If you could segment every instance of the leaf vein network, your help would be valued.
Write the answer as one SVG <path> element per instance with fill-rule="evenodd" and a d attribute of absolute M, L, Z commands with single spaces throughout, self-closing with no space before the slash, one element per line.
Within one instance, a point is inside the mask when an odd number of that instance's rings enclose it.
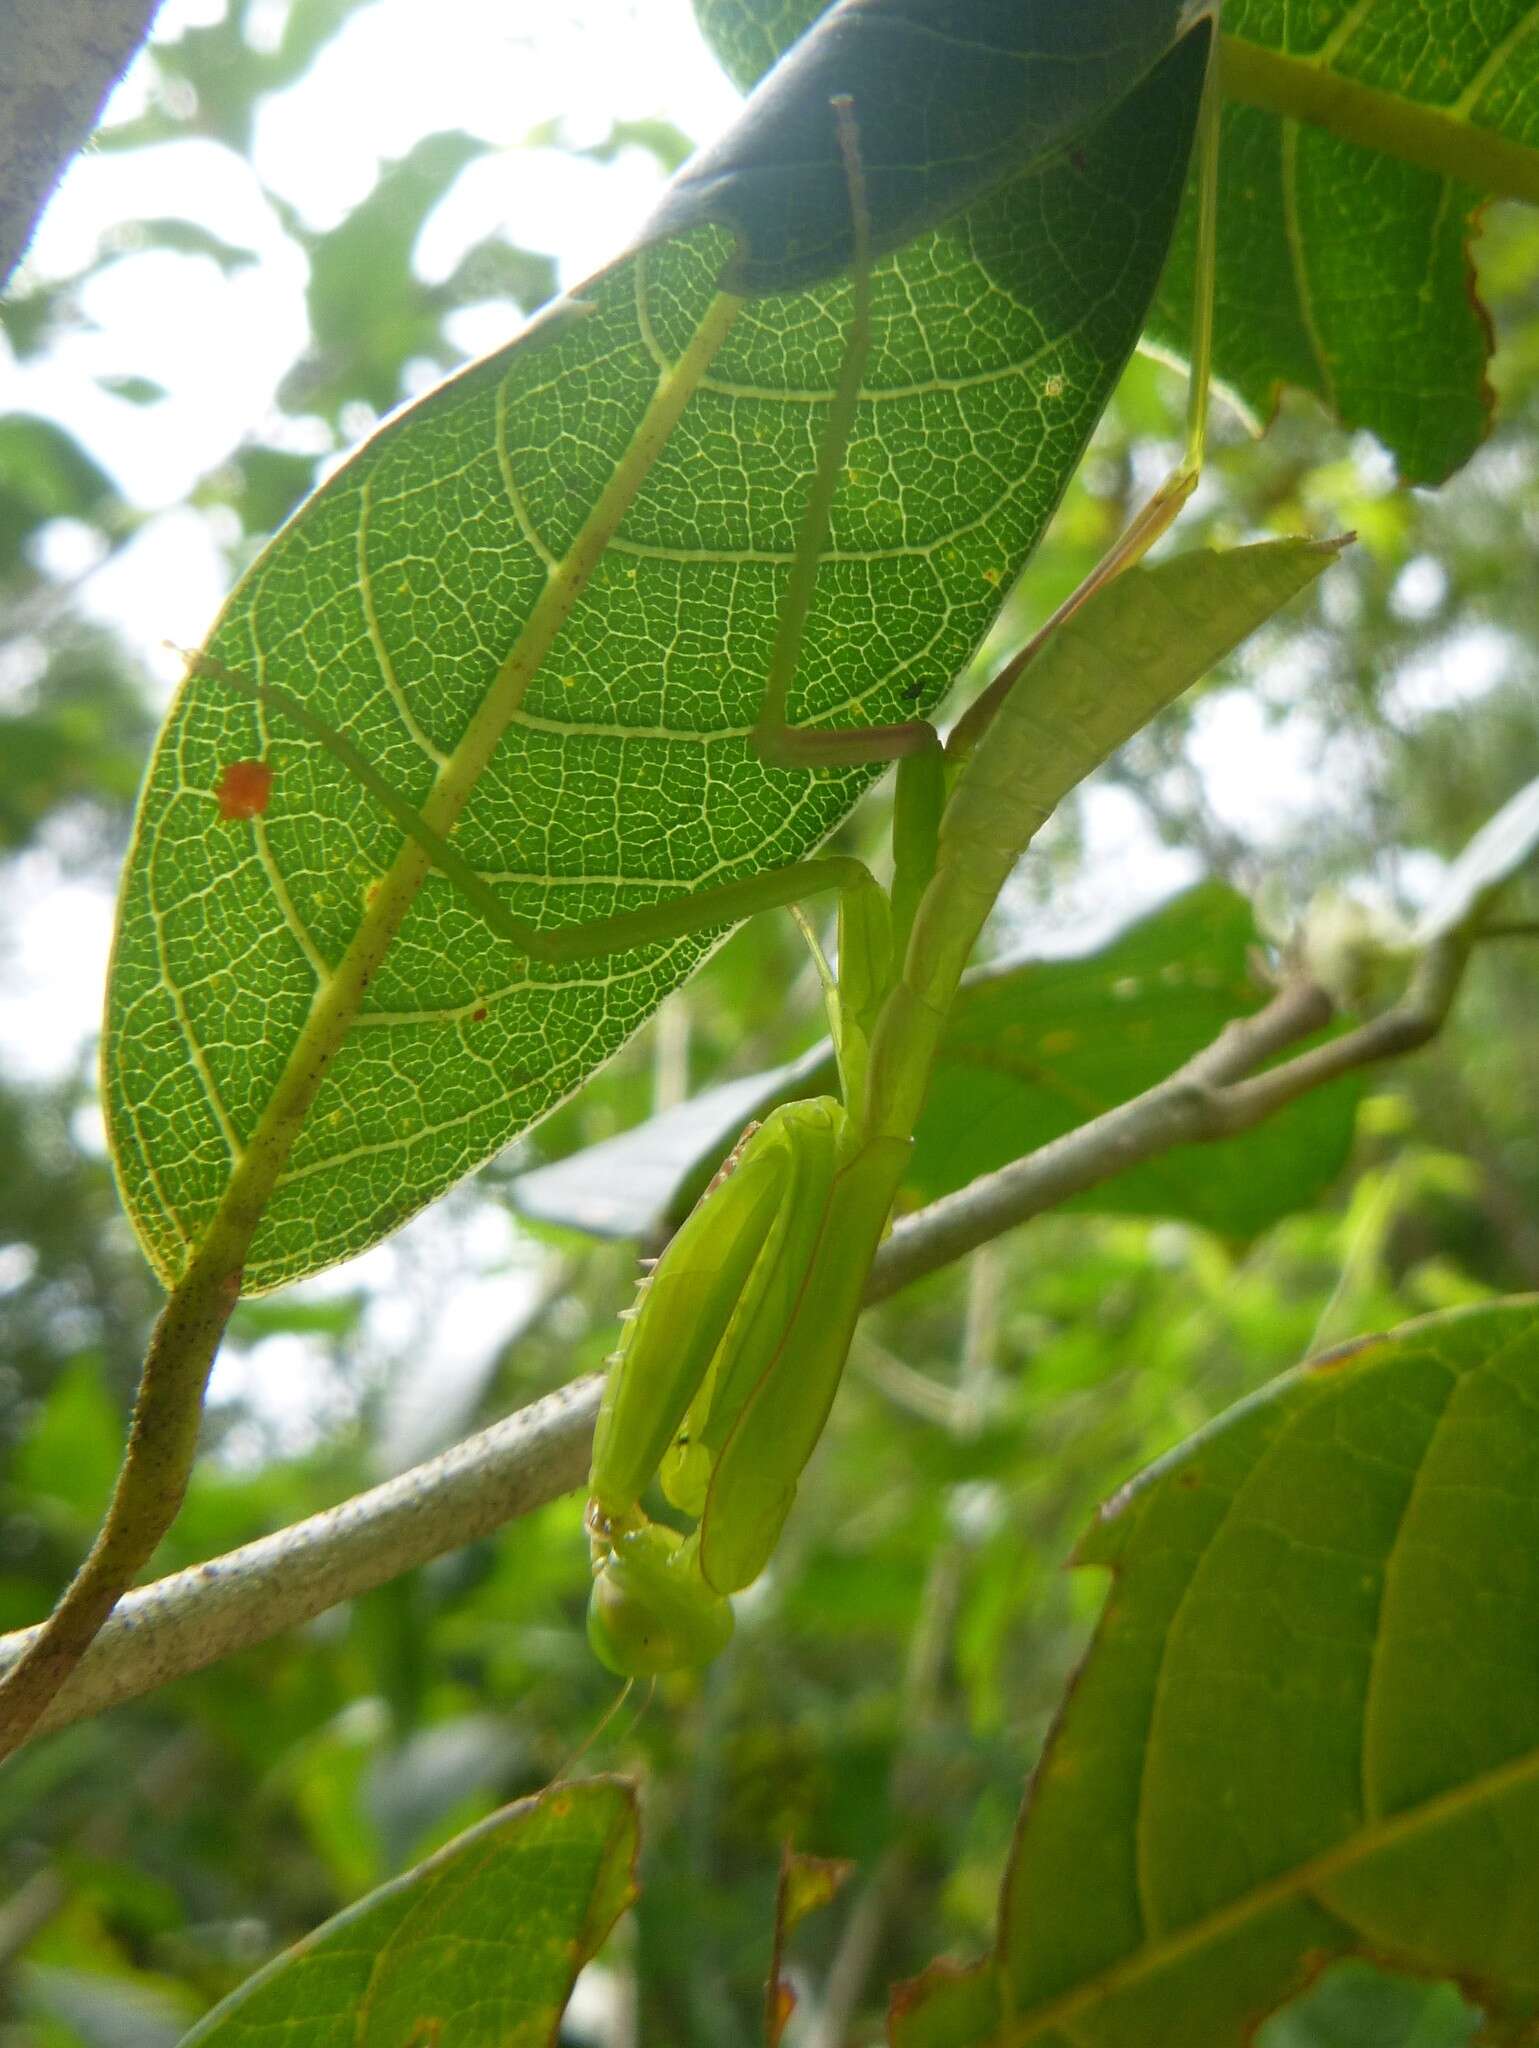
<path fill-rule="evenodd" d="M 269 880 L 281 924 L 297 944 L 317 983 L 317 994 L 331 982 L 333 969 L 314 941 L 292 898 L 281 865 L 273 851 L 265 819 L 253 819 L 257 857 Z M 269 658 L 258 637 L 259 609 L 253 604 L 248 621 L 255 665 L 259 680 L 265 684 L 269 679 Z M 253 708 L 262 739 L 262 758 L 270 758 L 273 737 L 265 709 L 259 704 Z"/>
<path fill-rule="evenodd" d="M 1320 68 L 1330 68 L 1358 27 L 1368 20 L 1378 4 L 1378 0 L 1353 0 L 1319 47 L 1307 60 Z"/>
<path fill-rule="evenodd" d="M 1493 44 L 1486 57 L 1467 85 L 1447 111 L 1452 117 L 1469 121 L 1473 126 L 1472 115 L 1489 86 L 1493 83 L 1517 49 L 1539 30 L 1539 7 L 1530 7 L 1513 25 L 1506 36 Z"/>
<path fill-rule="evenodd" d="M 1160 1720 L 1178 1629 L 1202 1575 L 1203 1565 L 1237 1513 L 1259 1470 L 1270 1460 L 1266 1452 L 1242 1476 L 1194 1558 L 1162 1636 L 1139 1763 L 1139 1784 L 1134 1807 L 1135 1878 L 1141 1924 L 1147 1944 L 1170 1938 L 1171 1930 L 1158 1909 L 1151 1859 L 1147 1809 L 1152 1791 L 1150 1769 L 1156 1726 Z M 1314 1409 L 1313 1400 L 1306 1401 L 1267 1450 L 1273 1453 Z"/>
<path fill-rule="evenodd" d="M 829 548 L 820 553 L 819 565 L 854 564 L 882 564 L 906 560 L 925 560 L 994 523 L 1003 508 L 1020 496 L 1035 474 L 1035 462 L 973 518 L 939 530 L 924 541 L 875 549 Z M 611 551 L 634 557 L 683 564 L 750 566 L 791 566 L 796 560 L 796 549 L 688 548 L 635 541 L 621 534 L 610 541 Z"/>
<path fill-rule="evenodd" d="M 1308 274 L 1307 257 L 1298 209 L 1298 153 L 1301 136 L 1300 123 L 1285 119 L 1280 124 L 1282 205 L 1285 235 L 1297 296 L 1301 321 L 1324 386 L 1324 396 L 1331 409 L 1337 409 L 1334 377 L 1324 339 L 1319 327 Z"/>
<path fill-rule="evenodd" d="M 559 566 L 558 558 L 539 532 L 527 508 L 513 472 L 507 433 L 508 378 L 502 378 L 496 386 L 494 408 L 494 441 L 499 471 L 509 508 L 524 539 L 545 568 L 548 577 L 556 572 Z"/>
<path fill-rule="evenodd" d="M 125 1087 L 117 1090 L 118 1102 L 127 1118 L 153 1202 L 177 1247 L 185 1252 L 193 1243 L 192 1235 L 185 1227 L 164 1186 L 154 1150 L 142 1127 L 139 1103 Z M 163 1275 L 172 1268 L 170 1260 L 163 1260 L 159 1251 L 160 1234 L 147 1226 L 144 1232 L 146 1242 L 157 1246 L 156 1269 Z M 126 1201 L 132 1197 L 137 1214 L 143 1215 L 152 1206 L 143 1202 L 138 1183 L 130 1190 L 126 1175 L 122 1181 Z"/>
<path fill-rule="evenodd" d="M 169 945 L 166 934 L 164 916 L 156 903 L 153 885 L 155 859 L 159 851 L 158 844 L 152 857 L 149 913 L 162 984 L 169 998 L 179 1031 L 187 1048 L 190 1065 L 205 1097 L 214 1122 L 227 1149 L 232 1169 L 242 1157 L 244 1148 L 216 1084 L 205 1052 L 194 1028 L 181 986 L 171 970 Z M 191 1241 L 178 1221 L 176 1227 L 184 1242 Z"/>
<path fill-rule="evenodd" d="M 410 738 L 420 751 L 440 769 L 446 765 L 448 758 L 418 723 L 396 673 L 393 659 L 377 615 L 373 595 L 373 580 L 368 558 L 368 534 L 372 508 L 372 481 L 366 473 L 359 490 L 359 512 L 356 529 L 357 586 L 367 634 L 384 686 Z M 257 613 L 253 607 L 252 626 L 255 631 Z"/>
<path fill-rule="evenodd" d="M 396 1156 L 445 1136 L 484 1123 L 487 1105 L 479 1102 L 450 1116 L 418 1125 L 409 1134 L 356 1143 L 343 1150 L 318 1152 L 313 1158 L 285 1170 L 277 1185 L 286 1190 L 317 1175 L 334 1173 L 339 1169 L 368 1159 Z M 542 1095 L 540 1112 L 543 1116 L 561 1105 L 584 1084 L 591 1070 L 586 1058 L 586 1048 L 578 1045 L 566 1053 L 561 1064 L 574 1075 L 570 1085 L 561 1088 L 547 1072 L 538 1076 L 539 1087 L 557 1089 L 548 1100 Z M 564 978 L 558 983 L 511 984 L 512 991 L 525 985 L 564 990 L 589 988 L 603 990 L 633 978 L 654 973 L 658 963 L 655 959 L 629 973 L 587 978 Z M 664 956 L 680 947 L 698 948 L 699 934 L 666 943 Z M 502 992 L 493 990 L 483 1000 L 487 1005 L 500 1000 Z M 355 1022 L 355 1030 L 372 1015 L 382 1017 L 384 1013 L 362 1013 Z M 518 1087 L 534 1085 L 528 1076 L 516 1077 Z M 440 1018 L 430 1017 L 424 1021 L 436 1023 Z M 418 1021 L 408 1016 L 408 1026 Z"/>

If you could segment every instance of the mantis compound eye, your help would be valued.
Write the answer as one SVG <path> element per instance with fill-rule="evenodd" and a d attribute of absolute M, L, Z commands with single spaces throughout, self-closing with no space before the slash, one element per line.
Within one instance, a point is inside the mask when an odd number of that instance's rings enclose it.
<path fill-rule="evenodd" d="M 731 1604 L 704 1584 L 692 1548 L 671 1530 L 651 1525 L 621 1534 L 598 1564 L 588 1612 L 588 1637 L 595 1654 L 607 1668 L 622 1677 L 644 1677 L 710 1662 L 724 1648 L 734 1628 Z"/>

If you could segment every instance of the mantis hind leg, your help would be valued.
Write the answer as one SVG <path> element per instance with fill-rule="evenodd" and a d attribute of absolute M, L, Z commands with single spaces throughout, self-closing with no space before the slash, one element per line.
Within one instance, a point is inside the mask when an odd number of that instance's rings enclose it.
<path fill-rule="evenodd" d="M 924 719 L 867 728 L 804 731 L 787 725 L 788 694 L 808 616 L 819 561 L 828 537 L 831 508 L 850 439 L 871 339 L 869 220 L 854 109 L 846 99 L 833 102 L 850 196 L 853 227 L 853 311 L 850 333 L 806 508 L 788 595 L 779 622 L 763 706 L 753 739 L 763 758 L 782 765 L 833 766 L 899 761 L 939 749 L 936 730 Z M 1209 23 L 1210 48 L 1195 137 L 1198 219 L 1185 447 L 1180 462 L 1134 517 L 1110 551 L 959 719 L 944 750 L 949 765 L 965 757 L 1047 638 L 1100 589 L 1138 561 L 1171 526 L 1198 485 L 1204 461 L 1211 380 L 1216 258 L 1217 182 L 1221 108 L 1216 27 Z"/>
<path fill-rule="evenodd" d="M 1181 460 L 1132 520 L 1108 553 L 974 701 L 950 733 L 946 748 L 948 766 L 963 760 L 1046 641 L 1094 595 L 1124 571 L 1138 563 L 1175 520 L 1195 489 L 1203 468 L 1211 387 L 1221 98 L 1218 80 L 1218 42 L 1216 29 L 1209 28 L 1211 39 L 1194 143 L 1198 210 L 1192 336 L 1187 398 L 1186 438 Z"/>
<path fill-rule="evenodd" d="M 803 516 L 785 601 L 779 614 L 762 708 L 752 738 L 760 757 L 777 765 L 800 767 L 858 765 L 896 760 L 938 749 L 938 736 L 927 720 L 864 728 L 801 730 L 787 723 L 789 689 L 796 671 L 821 559 L 828 537 L 832 507 L 847 456 L 872 340 L 870 222 L 855 107 L 846 95 L 831 101 L 850 201 L 853 246 L 851 322 Z"/>

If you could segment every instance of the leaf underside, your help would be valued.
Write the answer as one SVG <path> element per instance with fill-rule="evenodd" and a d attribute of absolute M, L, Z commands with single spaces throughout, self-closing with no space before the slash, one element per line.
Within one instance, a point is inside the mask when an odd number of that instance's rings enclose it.
<path fill-rule="evenodd" d="M 542 2048 L 555 2040 L 574 1980 L 632 1897 L 637 1825 L 633 1790 L 619 1780 L 599 1778 L 551 1788 L 471 1830 L 422 1865 L 370 1894 L 278 1958 L 226 1999 L 186 2037 L 182 2048 L 403 2048 Z"/>
<path fill-rule="evenodd" d="M 891 2035 L 898 2048 L 954 2048 L 987 2042 L 1230 2048 L 1332 1957 L 1361 1952 L 1412 1973 L 1455 1978 L 1504 2022 L 1539 2013 L 1539 1347 L 1539 1303 L 1524 1299 L 1427 1319 L 1314 1360 L 1191 1439 L 1112 1504 L 1080 1555 L 1116 1574 L 1096 1639 L 1040 1764 L 1021 1821 L 1003 1893 L 997 1957 L 974 1972 L 936 1971 L 898 1994 Z"/>
<path fill-rule="evenodd" d="M 804 491 L 845 342 L 848 290 L 841 284 L 749 304 L 649 476 L 462 813 L 455 842 L 519 915 L 546 926 L 580 923 L 804 856 L 839 821 L 870 775 L 768 769 L 748 744 Z M 1138 331 L 1177 205 L 1198 80 L 1184 47 L 1076 150 L 882 264 L 874 277 L 875 342 L 791 712 L 803 724 L 882 723 L 933 707 L 977 643 L 1052 511 Z M 660 377 L 694 332 L 728 249 L 707 230 L 620 261 L 582 291 L 591 311 L 556 319 L 442 387 L 381 431 L 304 506 L 241 582 L 208 644 L 216 660 L 304 695 L 416 804 L 426 795 L 622 453 Z M 207 682 L 183 691 L 153 761 L 122 894 L 104 1045 L 109 1130 L 123 1195 L 148 1256 L 168 1282 L 184 1271 L 400 836 L 330 757 Z M 436 876 L 425 887 L 339 1049 L 249 1250 L 244 1285 L 255 1292 L 310 1273 L 373 1242 L 556 1105 L 607 1059 L 714 942 L 704 934 L 556 969 L 513 959 Z M 266 816 L 223 824 L 212 795 L 227 764 L 256 755 L 276 769 Z"/>
<path fill-rule="evenodd" d="M 1284 384 L 1311 392 L 1347 426 L 1368 428 L 1389 448 L 1407 482 L 1439 482 L 1470 457 L 1490 425 L 1490 326 L 1474 293 L 1468 247 L 1485 191 L 1504 187 L 1499 164 L 1481 181 L 1482 146 L 1539 152 L 1539 7 L 1529 0 L 1442 0 L 1434 7 L 1390 0 L 1225 0 L 1222 21 L 1227 46 L 1262 50 L 1370 94 L 1383 147 L 1369 148 L 1308 124 L 1231 103 L 1224 113 L 1215 345 L 1216 373 L 1261 421 L 1269 417 Z M 820 10 L 815 0 L 695 0 L 702 28 L 733 77 L 749 83 Z M 1184 357 L 1188 343 L 1195 220 L 1189 205 L 1150 322 L 1150 337 Z M 1430 116 L 1455 136 L 1468 183 L 1418 167 L 1415 143 L 1397 133 L 1399 107 Z"/>

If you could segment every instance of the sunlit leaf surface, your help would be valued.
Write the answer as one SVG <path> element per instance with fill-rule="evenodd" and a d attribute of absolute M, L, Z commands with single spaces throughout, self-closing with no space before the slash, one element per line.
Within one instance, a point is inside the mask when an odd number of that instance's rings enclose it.
<path fill-rule="evenodd" d="M 474 723 L 601 495 L 632 456 L 638 424 L 710 306 L 728 244 L 707 228 L 613 266 L 524 340 L 480 363 L 384 428 L 301 509 L 236 590 L 209 644 L 219 662 L 302 693 L 416 804 L 445 784 L 471 785 L 455 841 L 519 914 L 547 926 L 580 923 L 802 856 L 828 832 L 869 777 L 767 769 L 748 744 L 822 419 L 846 344 L 846 286 L 751 301 L 734 326 L 481 772 Z M 285 1079 L 324 1066 L 325 1078 L 249 1250 L 248 1290 L 294 1278 L 370 1243 L 561 1100 L 613 1052 L 709 947 L 704 935 L 553 969 L 510 958 L 448 886 L 429 880 L 361 1000 L 348 993 L 343 963 L 402 844 L 396 828 L 320 748 L 263 722 L 221 685 L 202 680 L 182 694 L 154 759 L 124 885 L 107 1023 L 107 1099 L 117 1171 L 141 1241 L 164 1279 L 182 1272 Z M 804 724 L 877 724 L 933 706 L 977 642 L 1052 510 L 1142 321 L 1178 197 L 1198 80 L 1189 42 L 1085 144 L 882 264 L 875 277 L 875 343 L 791 713 Z M 222 823 L 213 796 L 228 762 L 261 756 L 276 770 L 269 809 L 251 822 Z"/>

